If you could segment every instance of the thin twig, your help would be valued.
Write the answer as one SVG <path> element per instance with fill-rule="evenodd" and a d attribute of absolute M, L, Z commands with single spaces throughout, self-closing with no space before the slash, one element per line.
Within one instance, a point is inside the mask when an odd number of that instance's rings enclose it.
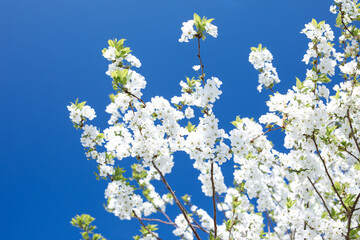
<path fill-rule="evenodd" d="M 217 216 L 216 205 L 215 196 L 216 194 L 214 180 L 214 164 L 212 161 L 211 166 L 211 175 L 212 191 L 212 199 L 213 203 L 214 219 L 213 217 L 214 225 L 214 237 L 216 240 L 217 236 L 217 225 L 216 220 Z"/>
<path fill-rule="evenodd" d="M 347 116 L 349 123 L 352 134 L 352 136 L 355 142 L 357 148 L 360 154 L 360 148 L 356 137 L 355 136 L 355 132 L 353 128 L 350 116 L 349 108 L 347 111 Z"/>
<path fill-rule="evenodd" d="M 169 222 L 176 225 L 170 218 L 166 213 L 159 208 L 157 210 L 162 213 Z"/>
<path fill-rule="evenodd" d="M 273 225 L 271 221 L 271 217 L 269 215 L 267 210 L 266 209 L 265 213 L 269 223 L 272 229 L 273 227 L 274 231 L 280 240 L 281 240 L 281 238 L 277 232 L 275 230 Z M 270 235 L 270 230 L 269 233 Z"/>
<path fill-rule="evenodd" d="M 195 236 L 198 240 L 202 240 L 201 239 L 197 232 L 191 223 L 187 215 L 187 211 L 186 210 L 178 199 L 173 191 L 169 185 L 161 171 L 159 169 L 153 161 L 152 162 L 153 167 L 157 170 L 157 171 L 160 175 L 162 179 L 162 180 L 166 186 L 168 190 L 169 190 L 175 201 L 175 202 L 179 208 L 183 215 L 189 226 L 193 232 Z"/>
<path fill-rule="evenodd" d="M 202 74 L 201 77 L 200 77 L 204 85 L 205 85 L 204 74 L 204 67 L 202 63 L 200 52 L 200 36 L 198 35 L 195 36 L 198 38 L 198 55 L 197 55 L 199 59 L 200 63 L 201 70 Z"/>
<path fill-rule="evenodd" d="M 351 210 L 348 217 L 347 231 L 348 229 L 346 239 L 349 239 L 350 240 L 351 224 L 352 216 L 355 210 L 355 208 L 360 197 L 360 194 L 358 194 L 356 199 L 352 207 L 351 206 Z"/>
<path fill-rule="evenodd" d="M 137 215 L 134 210 L 132 211 L 134 215 L 139 221 L 144 228 L 152 235 L 157 239 L 159 240 L 163 240 L 161 238 L 156 235 L 154 234 L 156 233 L 154 233 L 148 229 L 144 223 L 142 221 Z"/>
<path fill-rule="evenodd" d="M 222 209 L 222 211 L 226 220 L 228 221 L 228 217 L 227 219 L 226 214 L 223 208 L 222 207 L 221 200 L 220 202 L 219 196 L 216 192 L 216 199 L 218 203 L 218 205 L 219 203 Z"/>
<path fill-rule="evenodd" d="M 174 223 L 169 222 L 161 220 L 161 219 L 144 218 L 140 218 L 140 220 L 145 221 L 153 221 L 158 222 L 169 225 L 172 225 L 176 227 L 176 224 Z"/>
<path fill-rule="evenodd" d="M 315 186 L 315 185 L 311 180 L 309 177 L 307 177 L 314 189 L 322 201 L 324 206 L 326 209 L 330 217 L 332 218 L 332 216 L 330 211 L 326 204 L 326 203 L 321 195 Z"/>
<path fill-rule="evenodd" d="M 319 150 L 317 143 L 315 139 L 315 135 L 313 133 L 312 139 L 315 145 L 317 152 L 317 154 L 321 160 L 323 164 L 326 174 L 328 177 L 335 192 L 338 197 L 339 198 L 342 205 L 346 211 L 347 212 L 349 212 L 348 208 L 347 208 L 342 199 L 340 195 L 335 187 L 335 185 L 333 181 L 329 172 L 328 171 L 325 161 L 322 157 Z"/>
<path fill-rule="evenodd" d="M 277 129 L 281 129 L 284 127 L 279 127 L 275 128 L 271 129 L 273 128 L 271 128 L 265 132 L 262 133 L 257 136 L 250 141 L 250 143 L 252 143 L 258 138 L 272 131 L 279 130 Z"/>
<path fill-rule="evenodd" d="M 140 101 L 143 105 L 145 108 L 146 106 L 146 105 L 144 101 L 140 98 L 128 91 L 127 89 L 123 88 L 122 89 L 123 91 L 133 97 Z"/>
<path fill-rule="evenodd" d="M 360 159 L 357 157 L 351 152 L 345 148 L 341 146 L 336 146 L 341 150 L 342 150 L 346 152 L 353 157 L 360 163 Z"/>

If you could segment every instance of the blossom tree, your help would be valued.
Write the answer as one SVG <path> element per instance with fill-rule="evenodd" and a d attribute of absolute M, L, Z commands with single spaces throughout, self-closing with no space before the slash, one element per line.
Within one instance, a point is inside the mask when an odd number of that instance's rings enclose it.
<path fill-rule="evenodd" d="M 218 32 L 213 19 L 201 18 L 195 13 L 193 19 L 183 23 L 180 42 L 196 42 L 199 65 L 193 66 L 195 73 L 193 77 L 180 82 L 181 93 L 170 100 L 157 96 L 146 102 L 142 98 L 142 91 L 146 85 L 145 78 L 133 69 L 141 66 L 140 62 L 124 44 L 125 39 L 108 41 L 109 46 L 102 51 L 103 55 L 110 63 L 106 74 L 111 78 L 114 91 L 110 96 L 111 101 L 105 111 L 110 114 L 109 127 L 103 130 L 84 122 L 95 118 L 95 111 L 84 102 L 77 101 L 68 107 L 70 118 L 76 128 L 82 130 L 81 143 L 86 149 L 86 156 L 98 163 L 97 178 L 109 181 L 105 194 L 107 210 L 123 220 L 137 219 L 141 226 L 140 234 L 133 237 L 137 240 L 156 240 L 163 239 L 157 228 L 172 228 L 176 239 L 209 239 L 213 240 L 262 239 L 315 239 L 360 239 L 360 89 L 358 77 L 360 73 L 359 55 L 360 29 L 356 27 L 356 22 L 360 21 L 360 4 L 355 0 L 336 0 L 329 10 L 336 15 L 336 25 L 342 33 L 336 39 L 330 26 L 323 21 L 312 20 L 301 32 L 310 40 L 303 60 L 309 67 L 304 80 L 296 78 L 295 85 L 285 93 L 275 91 L 275 84 L 280 82 L 270 51 L 260 44 L 251 49 L 249 60 L 259 74 L 259 93 L 264 88 L 271 91 L 267 112 L 257 120 L 237 117 L 232 123 L 235 128 L 228 133 L 219 127 L 213 104 L 221 95 L 221 81 L 215 77 L 205 78 L 204 64 L 201 58 L 201 43 L 209 36 L 217 38 Z M 202 184 L 201 190 L 213 205 L 212 209 L 206 209 L 186 195 L 179 197 L 167 179 L 174 167 L 174 153 L 185 152 L 192 161 Z M 275 149 L 266 134 L 273 131 L 281 132 L 287 151 L 281 152 Z M 82 214 L 72 221 L 73 225 L 80 227 L 90 239 L 87 229 L 80 219 L 94 219 Z M 230 161 L 234 166 L 233 176 L 223 176 L 222 165 Z M 173 219 L 166 213 L 172 204 L 179 214 Z M 124 169 L 122 161 L 132 161 L 131 169 Z M 160 182 L 165 186 L 166 192 L 160 191 L 154 186 Z M 226 185 L 224 181 L 227 177 L 235 180 L 232 185 Z M 335 79 L 335 71 L 340 71 L 342 78 Z M 149 218 L 153 213 L 162 218 Z M 340 48 L 333 47 L 338 40 Z M 102 236 L 96 234 L 98 240 Z"/>

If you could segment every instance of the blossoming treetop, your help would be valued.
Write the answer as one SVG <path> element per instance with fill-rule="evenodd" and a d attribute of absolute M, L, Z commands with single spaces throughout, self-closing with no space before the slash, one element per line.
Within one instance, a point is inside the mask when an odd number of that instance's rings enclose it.
<path fill-rule="evenodd" d="M 133 237 L 137 240 L 149 240 L 162 239 L 157 227 L 172 227 L 174 235 L 181 239 L 316 239 L 359 239 L 360 221 L 360 188 L 360 113 L 359 55 L 360 31 L 354 23 L 360 20 L 359 5 L 356 0 L 336 0 L 330 11 L 337 14 L 336 26 L 340 28 L 339 49 L 334 48 L 335 35 L 328 24 L 314 20 L 306 25 L 302 32 L 311 40 L 303 61 L 310 66 L 304 79 L 296 79 L 296 85 L 283 94 L 274 90 L 275 84 L 280 82 L 276 69 L 272 64 L 273 57 L 269 50 L 261 45 L 251 49 L 249 60 L 259 72 L 259 92 L 264 88 L 273 91 L 268 102 L 269 112 L 261 116 L 258 122 L 252 119 L 236 117 L 233 130 L 228 133 L 219 128 L 213 105 L 222 93 L 220 89 L 222 82 L 216 77 L 205 78 L 200 46 L 207 36 L 218 37 L 217 27 L 212 24 L 213 19 L 201 18 L 195 14 L 193 19 L 183 23 L 180 42 L 197 41 L 199 65 L 194 66 L 195 76 L 180 82 L 181 93 L 170 100 L 157 96 L 146 102 L 142 99 L 142 91 L 146 85 L 145 78 L 133 69 L 141 66 L 140 62 L 124 44 L 124 39 L 109 40 L 109 47 L 103 50 L 103 56 L 111 62 L 106 74 L 110 76 L 115 93 L 110 95 L 111 102 L 105 110 L 110 114 L 109 127 L 101 131 L 95 127 L 84 122 L 95 118 L 95 111 L 90 107 L 77 101 L 68 107 L 74 127 L 82 129 L 81 143 L 87 149 L 86 156 L 98 163 L 98 177 L 109 181 L 105 194 L 108 210 L 121 219 L 137 219 L 141 225 L 141 234 Z M 174 166 L 174 153 L 184 151 L 193 162 L 193 167 L 198 170 L 202 185 L 201 190 L 213 205 L 212 209 L 204 209 L 200 203 L 192 202 L 189 196 L 178 196 L 167 179 Z M 283 153 L 275 149 L 267 137 L 268 131 L 284 131 L 284 147 L 289 150 Z M 222 164 L 230 160 L 234 165 L 234 184 L 230 186 L 225 184 L 222 172 Z M 178 215 L 173 219 L 167 213 L 170 204 L 177 207 Z M 342 79 L 331 85 L 331 79 L 335 74 L 336 68 L 342 73 Z M 160 180 L 167 189 L 166 193 L 157 190 L 153 184 Z M 123 169 L 121 161 L 132 161 L 131 169 Z M 162 214 L 162 218 L 147 218 L 154 213 Z"/>

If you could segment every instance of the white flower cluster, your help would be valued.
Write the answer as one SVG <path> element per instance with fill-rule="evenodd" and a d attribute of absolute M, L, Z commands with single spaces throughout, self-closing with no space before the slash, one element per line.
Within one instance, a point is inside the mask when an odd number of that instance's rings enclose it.
<path fill-rule="evenodd" d="M 353 60 L 347 63 L 342 66 L 339 66 L 340 69 L 342 73 L 350 75 L 354 75 L 356 76 L 360 75 L 359 64 L 357 60 Z"/>
<path fill-rule="evenodd" d="M 354 21 L 360 16 L 360 14 L 358 10 L 358 0 L 335 0 L 335 4 L 330 7 L 330 11 L 335 14 L 341 10 L 341 14 L 343 14 L 343 22 L 346 24 L 352 23 Z"/>
<path fill-rule="evenodd" d="M 146 84 L 145 78 L 140 74 L 133 70 L 129 69 L 132 66 L 140 68 L 141 64 L 140 61 L 132 54 L 128 53 L 124 56 L 118 56 L 120 55 L 115 53 L 118 52 L 115 47 L 110 46 L 103 51 L 103 56 L 113 62 L 109 64 L 106 74 L 114 79 L 113 73 L 115 73 L 118 71 L 127 71 L 126 82 L 121 86 L 114 86 L 117 88 L 122 87 L 124 91 L 120 92 L 113 96 L 112 103 L 106 107 L 106 112 L 112 114 L 108 122 L 111 125 L 118 123 L 119 119 L 121 116 L 120 112 L 123 113 L 130 107 L 134 107 L 138 106 L 142 94 L 141 90 L 145 88 Z M 124 59 L 130 64 L 130 66 L 125 66 Z"/>
<path fill-rule="evenodd" d="M 115 171 L 113 167 L 114 163 L 114 160 L 111 155 L 107 154 L 104 152 L 102 153 L 100 153 L 97 158 L 97 163 L 99 163 L 99 170 L 100 174 L 98 174 L 102 177 L 107 177 L 109 174 L 110 176 L 112 175 L 116 172 Z"/>
<path fill-rule="evenodd" d="M 113 181 L 108 184 L 107 190 L 106 188 L 105 193 L 105 199 L 109 199 L 108 208 L 117 216 L 121 219 L 126 219 L 130 220 L 133 209 L 142 205 L 142 200 L 140 196 L 134 193 L 134 189 L 122 181 Z"/>
<path fill-rule="evenodd" d="M 132 66 L 139 68 L 141 67 L 141 63 L 139 59 L 133 55 L 129 53 L 128 53 L 125 58 L 125 60 L 129 62 L 131 65 Z"/>
<path fill-rule="evenodd" d="M 103 53 L 103 57 L 110 61 L 115 61 L 116 59 L 116 53 L 117 51 L 115 47 L 111 46 L 109 46 L 107 50 Z"/>
<path fill-rule="evenodd" d="M 207 22 L 205 26 L 206 33 L 207 33 L 212 36 L 212 37 L 217 38 L 218 34 L 218 30 L 217 26 L 214 25 L 208 22 Z"/>
<path fill-rule="evenodd" d="M 107 152 L 114 154 L 118 160 L 122 160 L 122 159 L 130 156 L 130 150 L 131 146 L 130 145 L 132 141 L 132 137 L 130 133 L 127 128 L 126 128 L 122 125 L 115 125 L 117 126 L 112 126 L 104 130 L 104 135 L 107 142 L 105 145 Z"/>
<path fill-rule="evenodd" d="M 74 104 L 67 106 L 67 107 L 70 112 L 70 116 L 69 117 L 74 124 L 80 124 L 81 122 L 82 121 L 86 119 L 92 120 L 96 117 L 95 110 L 89 106 L 86 105 L 80 108 L 78 107 Z"/>
<path fill-rule="evenodd" d="M 188 20 L 187 22 L 183 22 L 181 29 L 182 33 L 181 38 L 180 36 L 179 42 L 188 42 L 195 37 L 196 34 L 199 34 L 197 35 L 200 39 L 202 36 L 203 32 L 198 32 L 194 29 L 195 23 L 195 21 L 193 20 Z M 218 34 L 218 27 L 210 23 L 212 22 L 208 20 L 209 21 L 202 22 L 200 23 L 199 21 L 199 24 L 205 24 L 204 27 L 205 33 L 206 33 L 215 38 L 217 38 Z"/>
<path fill-rule="evenodd" d="M 222 83 L 218 78 L 214 77 L 207 80 L 205 86 L 202 86 L 198 80 L 193 87 L 183 81 L 180 82 L 180 86 L 182 87 L 182 93 L 181 97 L 173 97 L 170 101 L 174 104 L 178 104 L 182 102 L 189 106 L 197 106 L 202 108 L 206 107 L 211 109 L 214 106 L 210 103 L 214 103 L 218 99 L 222 92 L 223 91 L 219 90 Z"/>
<path fill-rule="evenodd" d="M 190 39 L 193 39 L 196 32 L 194 29 L 194 20 L 190 20 L 186 22 L 183 22 L 183 26 L 181 28 L 182 34 L 179 40 L 179 42 L 189 42 Z"/>
<path fill-rule="evenodd" d="M 280 82 L 276 69 L 272 64 L 273 57 L 269 50 L 265 49 L 267 48 L 262 48 L 260 44 L 259 47 L 255 49 L 252 49 L 252 51 L 249 56 L 249 60 L 252 65 L 253 65 L 255 69 L 260 71 L 259 78 L 259 84 L 257 88 L 260 93 L 264 85 L 267 88 L 272 88 L 273 85 Z"/>
<path fill-rule="evenodd" d="M 189 240 L 193 240 L 193 233 L 187 222 L 182 214 L 179 214 L 175 219 L 175 223 L 177 227 L 176 228 L 173 232 L 173 233 L 175 236 L 179 236 L 183 238 L 184 239 Z"/>
<path fill-rule="evenodd" d="M 153 235 L 149 233 L 150 234 L 148 234 L 145 236 L 140 237 L 139 240 L 158 240 L 157 237 L 154 237 L 157 236 L 159 235 L 157 233 L 153 233 L 156 235 L 154 236 Z"/>
<path fill-rule="evenodd" d="M 305 25 L 305 28 L 300 32 L 305 34 L 311 41 L 308 46 L 309 48 L 304 56 L 303 60 L 307 65 L 311 59 L 315 59 L 319 58 L 319 60 L 315 60 L 315 64 L 317 65 L 317 69 L 319 69 L 321 73 L 326 74 L 333 76 L 335 73 L 336 60 L 340 61 L 342 56 L 341 54 L 337 54 L 331 43 L 334 38 L 334 34 L 329 25 L 324 22 L 317 23 L 314 19 L 313 21 Z"/>
<path fill-rule="evenodd" d="M 86 124 L 83 128 L 84 131 L 83 132 L 81 136 L 81 142 L 84 148 L 93 148 L 97 145 L 101 145 L 104 141 L 103 138 L 99 137 L 100 133 L 98 129 L 95 126 Z"/>
<path fill-rule="evenodd" d="M 214 230 L 214 222 L 212 218 L 204 209 L 199 208 L 195 205 L 192 205 L 190 210 L 199 217 L 200 222 L 202 227 L 207 230 L 209 231 Z"/>

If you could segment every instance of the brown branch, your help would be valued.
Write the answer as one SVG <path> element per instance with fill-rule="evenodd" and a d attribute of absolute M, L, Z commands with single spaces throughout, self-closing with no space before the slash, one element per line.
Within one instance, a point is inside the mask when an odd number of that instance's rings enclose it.
<path fill-rule="evenodd" d="M 152 235 L 157 239 L 159 240 L 163 240 L 161 238 L 156 235 L 154 234 L 156 233 L 154 233 L 148 229 L 142 221 L 137 215 L 134 210 L 132 211 L 134 215 L 139 221 L 144 228 Z"/>
<path fill-rule="evenodd" d="M 340 5 L 339 9 L 341 18 L 341 22 L 343 25 L 345 30 L 346 29 L 352 36 L 352 37 L 358 41 L 358 38 L 349 30 L 347 26 L 344 22 L 343 19 L 344 19 L 343 17 L 341 5 Z"/>
<path fill-rule="evenodd" d="M 217 217 L 216 205 L 215 196 L 216 194 L 214 180 L 214 164 L 212 161 L 211 166 L 211 175 L 212 191 L 212 199 L 213 203 L 214 219 L 213 217 L 214 225 L 214 237 L 216 240 L 217 236 L 217 225 L 216 221 Z"/>
<path fill-rule="evenodd" d="M 160 219 L 144 218 L 140 218 L 140 220 L 145 221 L 150 221 L 159 222 L 167 225 L 171 225 L 175 227 L 177 227 L 176 223 L 172 222 L 170 222 L 164 221 Z M 202 228 L 196 225 L 193 225 L 193 227 L 201 229 Z"/>
<path fill-rule="evenodd" d="M 219 198 L 219 196 L 216 192 L 216 199 L 218 203 L 218 205 L 219 203 L 222 209 L 222 211 L 226 220 L 228 220 L 228 217 L 227 219 L 226 214 L 222 207 L 222 204 Z"/>
<path fill-rule="evenodd" d="M 205 229 L 194 219 L 193 220 L 193 221 L 195 225 L 192 225 L 197 228 L 198 228 L 204 232 L 208 234 L 209 232 Z"/>
<path fill-rule="evenodd" d="M 153 221 L 158 222 L 169 225 L 172 225 L 176 227 L 176 224 L 174 223 L 169 222 L 161 220 L 161 219 L 144 218 L 140 218 L 140 220 L 145 221 Z"/>
<path fill-rule="evenodd" d="M 326 174 L 329 179 L 334 190 L 336 194 L 340 200 L 341 204 L 347 212 L 349 212 L 348 208 L 347 208 L 342 199 L 339 193 L 335 187 L 335 185 L 329 172 L 328 171 L 325 161 L 322 157 L 319 150 L 318 146 L 315 139 L 315 135 L 313 133 L 312 139 L 315 145 L 317 152 L 317 154 L 321 160 L 323 164 Z"/>
<path fill-rule="evenodd" d="M 158 211 L 162 213 L 169 222 L 176 225 L 170 218 L 166 213 L 159 208 L 157 208 Z"/>
<path fill-rule="evenodd" d="M 260 134 L 251 140 L 250 143 L 252 143 L 258 138 L 272 131 L 279 130 L 277 129 L 281 129 L 284 127 L 278 127 L 276 128 L 271 129 L 273 128 L 271 128 L 265 132 L 264 132 L 261 134 Z"/>
<path fill-rule="evenodd" d="M 337 146 L 339 149 L 344 151 L 353 157 L 360 163 L 360 159 L 357 157 L 351 152 L 345 148 L 341 146 Z"/>
<path fill-rule="evenodd" d="M 124 92 L 140 101 L 143 105 L 145 108 L 146 106 L 146 105 L 144 101 L 140 98 L 130 92 L 126 89 L 125 88 L 121 88 Z"/>
<path fill-rule="evenodd" d="M 109 172 L 107 175 L 111 181 L 112 183 L 113 180 L 111 176 L 110 177 Z"/>
<path fill-rule="evenodd" d="M 201 70 L 202 74 L 201 77 L 200 77 L 204 85 L 205 85 L 204 74 L 204 67 L 202 63 L 200 52 L 200 38 L 202 38 L 198 35 L 194 35 L 198 38 L 198 53 L 197 55 L 199 59 L 200 63 Z"/>
<path fill-rule="evenodd" d="M 197 232 L 191 223 L 187 215 L 187 211 L 186 210 L 178 199 L 173 191 L 169 185 L 161 171 L 159 169 L 153 161 L 152 162 L 153 167 L 157 170 L 157 171 L 160 175 L 162 180 L 166 186 L 168 190 L 169 190 L 175 201 L 175 202 L 179 208 L 183 215 L 189 226 L 193 232 L 195 236 L 198 240 L 202 240 L 201 239 Z"/>
<path fill-rule="evenodd" d="M 325 201 L 315 186 L 315 185 L 311 180 L 309 177 L 307 177 L 314 189 L 322 201 L 324 206 L 326 209 L 330 217 L 332 218 L 331 213 L 328 207 L 327 206 Z"/>
<path fill-rule="evenodd" d="M 355 208 L 360 197 L 360 194 L 358 194 L 356 199 L 352 207 L 351 206 L 351 211 L 350 211 L 348 219 L 347 230 L 348 230 L 347 233 L 346 239 L 350 240 L 351 223 L 353 213 L 355 212 Z"/>
<path fill-rule="evenodd" d="M 349 108 L 347 111 L 347 116 L 351 130 L 353 139 L 354 139 L 356 146 L 360 154 L 360 149 L 356 136 L 355 138 L 355 133 L 353 128 L 350 116 Z"/>
<path fill-rule="evenodd" d="M 278 200 L 277 202 L 277 200 L 270 190 L 269 188 L 271 188 L 267 185 L 266 185 L 269 192 L 274 201 L 278 204 L 279 207 L 283 209 L 283 205 L 282 207 L 280 203 L 279 202 Z"/>
<path fill-rule="evenodd" d="M 130 107 L 133 113 L 134 113 L 134 109 L 132 105 L 131 100 L 129 103 L 129 107 Z"/>
<path fill-rule="evenodd" d="M 280 240 L 281 240 L 281 238 L 277 232 L 275 230 L 273 225 L 271 221 L 271 218 L 268 213 L 268 210 L 266 210 L 265 213 L 269 223 L 272 229 L 273 227 L 274 231 Z M 270 235 L 270 230 L 269 233 Z"/>

